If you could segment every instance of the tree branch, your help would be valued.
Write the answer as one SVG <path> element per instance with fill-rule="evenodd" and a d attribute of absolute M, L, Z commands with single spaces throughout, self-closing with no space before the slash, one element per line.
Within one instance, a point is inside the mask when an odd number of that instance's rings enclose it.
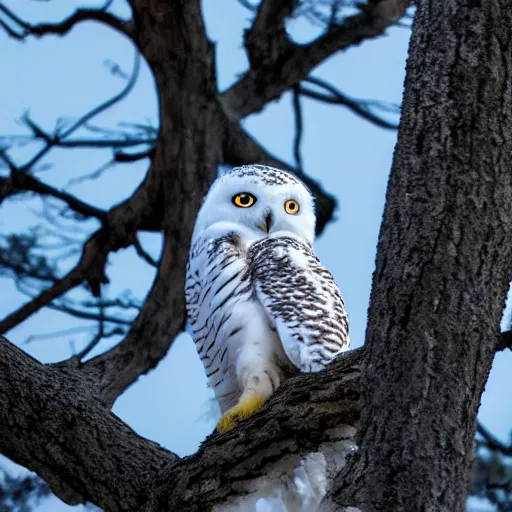
<path fill-rule="evenodd" d="M 0 451 L 14 461 L 38 473 L 47 482 L 54 493 L 66 503 L 75 504 L 90 501 L 108 511 L 139 510 L 147 499 L 155 476 L 166 466 L 176 461 L 177 456 L 156 444 L 140 437 L 106 408 L 94 395 L 94 388 L 77 372 L 71 369 L 41 364 L 0 336 L 0 447 Z"/>
<path fill-rule="evenodd" d="M 489 449 L 500 452 L 502 454 L 508 456 L 512 456 L 512 445 L 506 445 L 500 441 L 494 436 L 479 422 L 477 424 L 477 432 L 485 439 L 485 444 Z"/>
<path fill-rule="evenodd" d="M 159 196 L 153 192 L 154 180 L 150 171 L 145 180 L 131 197 L 108 212 L 103 227 L 96 231 L 84 245 L 81 258 L 75 267 L 59 280 L 35 298 L 4 318 L 0 323 L 0 333 L 5 333 L 25 320 L 30 316 L 49 304 L 55 299 L 77 286 L 84 281 L 88 282 L 94 295 L 98 296 L 101 284 L 106 282 L 104 268 L 109 252 L 131 245 L 133 241 L 133 237 L 138 229 L 153 230 L 159 230 L 161 220 L 155 210 L 156 206 L 154 198 Z"/>
<path fill-rule="evenodd" d="M 496 352 L 501 351 L 502 351 L 508 348 L 508 349 L 512 350 L 512 332 L 510 329 L 509 331 L 503 332 L 499 336 L 496 348 Z"/>
<path fill-rule="evenodd" d="M 302 109 L 300 101 L 300 89 L 297 85 L 293 90 L 292 97 L 292 101 L 294 113 L 295 123 L 294 153 L 294 155 L 296 164 L 301 173 L 303 169 L 301 151 L 301 146 L 303 131 L 303 120 Z"/>
<path fill-rule="evenodd" d="M 179 460 L 176 455 L 137 435 L 113 414 L 96 398 L 94 386 L 77 370 L 51 365 L 42 365 L 1 337 L 0 350 L 0 451 L 15 461 L 36 472 L 48 482 L 53 492 L 69 504 L 90 501 L 108 511 L 207 510 L 220 502 L 254 490 L 258 482 L 268 474 L 293 468 L 304 454 L 316 450 L 321 443 L 341 440 L 346 434 L 341 425 L 354 425 L 358 420 L 361 403 L 360 369 L 364 355 L 363 348 L 344 355 L 320 373 L 297 376 L 285 382 L 260 413 L 229 433 L 210 436 L 195 455 Z"/>
<path fill-rule="evenodd" d="M 126 337 L 119 345 L 86 363 L 82 370 L 98 383 L 99 393 L 105 403 L 112 404 L 118 396 L 142 374 L 154 367 L 167 352 L 175 337 L 183 330 L 185 321 L 184 279 L 190 241 L 195 218 L 205 192 L 218 171 L 224 117 L 217 100 L 214 48 L 206 34 L 199 0 L 188 0 L 184 2 L 161 2 L 157 0 L 132 0 L 132 5 L 142 53 L 153 71 L 160 94 L 160 132 L 152 166 L 162 179 L 156 195 L 165 206 L 161 213 L 164 230 L 164 247 L 155 280 L 144 305 Z M 176 137 L 177 126 L 181 133 L 194 133 L 194 137 Z M 161 55 L 169 56 L 164 66 Z M 148 202 L 155 202 L 154 197 L 149 197 Z"/>
<path fill-rule="evenodd" d="M 55 146 L 68 137 L 78 129 L 83 126 L 94 117 L 107 110 L 127 96 L 133 89 L 138 78 L 140 69 L 140 55 L 136 50 L 134 58 L 133 70 L 128 81 L 121 91 L 99 105 L 90 110 L 63 131 L 52 136 L 44 136 L 44 132 L 35 125 L 27 115 L 24 119 L 34 132 L 35 136 L 45 138 L 47 144 L 26 163 L 20 169 L 20 171 L 28 171 L 34 165 Z"/>
<path fill-rule="evenodd" d="M 273 65 L 288 48 L 292 44 L 287 35 L 284 23 L 286 19 L 293 11 L 297 4 L 297 0 L 262 0 L 259 5 L 255 19 L 250 29 L 245 32 L 245 44 L 249 60 L 251 67 L 268 67 Z"/>
<path fill-rule="evenodd" d="M 144 260 L 150 265 L 156 268 L 158 267 L 158 263 L 143 247 L 137 235 L 136 234 L 133 243 L 134 248 L 139 257 L 140 257 Z"/>
<path fill-rule="evenodd" d="M 83 8 L 77 9 L 72 15 L 58 23 L 51 23 L 31 24 L 23 20 L 2 4 L 0 4 L 0 11 L 4 13 L 8 18 L 22 29 L 22 33 L 19 33 L 10 28 L 6 23 L 1 24 L 10 36 L 20 40 L 25 39 L 28 35 L 32 35 L 36 37 L 41 37 L 48 34 L 52 34 L 62 36 L 68 33 L 74 26 L 85 21 L 95 21 L 104 24 L 134 40 L 135 34 L 131 23 L 120 19 L 114 15 L 106 11 L 105 7 L 101 9 Z M 109 0 L 108 4 L 112 3 Z"/>
<path fill-rule="evenodd" d="M 323 102 L 334 104 L 344 105 L 353 112 L 376 125 L 382 128 L 396 130 L 399 124 L 390 122 L 376 115 L 367 108 L 368 102 L 361 100 L 355 100 L 350 98 L 330 84 L 317 78 L 307 77 L 304 81 L 317 85 L 327 90 L 330 94 L 326 95 L 301 86 L 299 88 L 300 94 Z"/>
<path fill-rule="evenodd" d="M 5 197 L 20 191 L 30 191 L 42 195 L 46 195 L 57 198 L 64 202 L 74 211 L 86 217 L 94 217 L 103 221 L 106 217 L 106 212 L 84 202 L 72 195 L 57 189 L 48 185 L 29 174 L 18 169 L 8 158 L 5 152 L 0 151 L 0 158 L 3 158 L 10 168 L 11 173 L 10 180 L 6 179 L 0 190 L 0 204 Z"/>
<path fill-rule="evenodd" d="M 294 469 L 305 454 L 316 451 L 322 443 L 346 439 L 345 425 L 354 426 L 358 420 L 362 397 L 360 375 L 361 366 L 364 356 L 364 349 L 358 349 L 341 356 L 325 370 L 314 374 L 304 374 L 285 381 L 260 412 L 234 430 L 222 435 L 210 436 L 196 454 L 181 461 L 164 473 L 158 483 L 159 487 L 144 511 L 163 510 L 211 510 L 215 505 L 242 494 L 253 492 L 264 484 L 265 478 Z"/>
<path fill-rule="evenodd" d="M 184 299 L 182 289 L 178 286 L 169 286 L 169 283 L 179 283 L 183 277 L 176 265 L 176 245 L 174 237 L 168 231 L 164 233 L 164 249 L 153 285 L 140 312 L 124 340 L 116 346 L 104 353 L 86 362 L 81 370 L 97 383 L 100 395 L 105 404 L 112 405 L 118 397 L 140 376 L 155 367 L 166 354 L 177 335 L 184 329 L 185 319 Z"/>
<path fill-rule="evenodd" d="M 409 4 L 409 0 L 380 0 L 369 3 L 359 14 L 346 18 L 342 24 L 335 27 L 309 44 L 301 45 L 290 43 L 274 62 L 274 67 L 271 74 L 266 66 L 253 67 L 236 83 L 220 96 L 223 106 L 230 117 L 235 120 L 243 118 L 252 113 L 260 111 L 267 103 L 280 97 L 282 93 L 306 78 L 310 71 L 332 54 L 362 42 L 382 35 L 387 28 L 403 16 Z"/>

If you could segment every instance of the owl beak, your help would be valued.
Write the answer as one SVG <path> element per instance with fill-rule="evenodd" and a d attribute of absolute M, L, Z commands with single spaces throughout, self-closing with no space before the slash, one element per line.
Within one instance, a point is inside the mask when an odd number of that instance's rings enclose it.
<path fill-rule="evenodd" d="M 270 233 L 271 225 L 272 227 L 272 222 L 273 218 L 271 213 L 268 213 L 264 218 L 263 222 L 257 226 L 258 228 L 267 233 Z"/>
<path fill-rule="evenodd" d="M 272 214 L 269 213 L 265 218 L 265 224 L 267 233 L 270 233 L 270 229 L 272 224 Z"/>

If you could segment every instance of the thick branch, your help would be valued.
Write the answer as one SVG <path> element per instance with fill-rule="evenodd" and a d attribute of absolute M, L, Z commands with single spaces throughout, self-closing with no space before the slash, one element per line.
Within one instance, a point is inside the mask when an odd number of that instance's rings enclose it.
<path fill-rule="evenodd" d="M 166 466 L 177 460 L 176 456 L 153 442 L 141 438 L 106 408 L 94 395 L 94 390 L 79 373 L 71 369 L 42 365 L 0 336 L 0 452 L 14 461 L 36 472 L 47 481 L 54 493 L 69 504 L 91 502 L 110 512 L 139 510 L 146 501 L 156 475 Z"/>
<path fill-rule="evenodd" d="M 365 40 L 374 38 L 383 34 L 385 30 L 403 16 L 409 4 L 409 0 L 381 0 L 367 5 L 361 13 L 347 18 L 342 24 L 334 28 L 308 45 L 297 45 L 290 43 L 277 59 L 274 59 L 274 65 L 271 74 L 266 66 L 251 68 L 243 77 L 221 96 L 222 103 L 229 116 L 234 119 L 240 119 L 252 113 L 260 111 L 268 102 L 276 99 L 284 92 L 306 78 L 312 69 L 334 53 L 360 43 Z"/>
<path fill-rule="evenodd" d="M 275 167 L 290 171 L 299 177 L 309 188 L 315 197 L 315 206 L 317 217 L 317 234 L 321 233 L 327 224 L 332 218 L 336 205 L 336 201 L 334 197 L 327 192 L 312 178 L 286 163 L 271 154 L 244 130 L 238 122 L 227 122 L 227 131 L 224 139 L 223 152 L 223 162 L 232 166 L 244 165 L 258 163 Z"/>
<path fill-rule="evenodd" d="M 297 0 L 262 0 L 258 8 L 256 17 L 251 27 L 245 34 L 245 44 L 249 60 L 252 67 L 265 67 L 272 66 L 288 48 L 292 44 L 287 35 L 285 27 L 285 20 L 293 11 L 297 3 Z"/>
<path fill-rule="evenodd" d="M 512 350 L 512 331 L 508 330 L 510 331 L 503 332 L 500 334 L 496 348 L 496 351 L 502 351 L 508 348 L 508 349 Z"/>
<path fill-rule="evenodd" d="M 209 510 L 214 504 L 254 489 L 260 477 L 294 467 L 305 453 L 316 450 L 321 443 L 341 439 L 344 434 L 338 427 L 343 424 L 354 425 L 358 419 L 361 402 L 360 368 L 364 352 L 360 349 L 346 354 L 322 372 L 296 377 L 285 382 L 260 413 L 228 434 L 211 436 L 194 456 L 185 458 L 176 463 L 176 456 L 154 443 L 141 438 L 102 405 L 81 373 L 73 369 L 43 365 L 25 354 L 2 337 L 0 346 L 0 451 L 15 461 L 35 471 L 46 480 L 57 495 L 69 503 L 90 501 L 107 511 Z M 151 495 L 151 501 L 142 507 Z"/>
<path fill-rule="evenodd" d="M 154 180 L 149 173 L 146 179 L 131 197 L 109 211 L 103 226 L 91 236 L 84 246 L 81 259 L 71 271 L 35 298 L 4 318 L 0 323 L 0 333 L 5 333 L 25 320 L 30 316 L 49 304 L 55 299 L 84 282 L 88 282 L 94 294 L 98 295 L 101 284 L 106 282 L 105 265 L 109 252 L 132 245 L 135 232 L 140 229 L 151 230 L 156 230 L 160 228 L 160 220 L 159 215 L 156 211 L 155 197 L 159 197 L 153 191 Z"/>
<path fill-rule="evenodd" d="M 235 430 L 226 434 L 210 437 L 194 456 L 184 459 L 163 474 L 159 484 L 161 488 L 156 492 L 145 512 L 157 510 L 177 510 L 198 511 L 211 510 L 213 506 L 232 497 L 255 490 L 257 480 L 294 469 L 304 454 L 315 451 L 321 443 L 340 440 L 346 436 L 343 425 L 353 426 L 358 420 L 362 397 L 360 375 L 361 364 L 364 356 L 364 349 L 358 349 L 343 356 L 324 371 L 314 374 L 307 374 L 287 380 L 272 397 L 261 412 Z"/>
<path fill-rule="evenodd" d="M 133 0 L 132 5 L 142 53 L 152 68 L 160 95 L 160 138 L 156 148 L 152 166 L 161 177 L 159 193 L 166 207 L 163 215 L 164 233 L 164 248 L 157 275 L 143 307 L 125 339 L 111 350 L 87 362 L 84 371 L 97 381 L 104 403 L 112 404 L 119 395 L 142 374 L 153 368 L 165 355 L 177 335 L 183 330 L 185 321 L 184 280 L 189 245 L 195 218 L 205 191 L 216 175 L 221 156 L 220 151 L 224 117 L 216 100 L 217 94 L 213 46 L 206 37 L 199 0 L 189 0 L 185 2 L 163 2 L 156 0 Z M 177 132 L 194 136 L 176 136 Z M 162 60 L 162 55 L 173 57 Z M 150 196 L 147 202 L 154 202 Z"/>
<path fill-rule="evenodd" d="M 180 283 L 182 268 L 176 266 L 177 245 L 168 232 L 164 237 L 164 249 L 155 280 L 140 312 L 125 339 L 119 344 L 108 351 L 90 360 L 82 366 L 82 371 L 95 380 L 98 386 L 101 398 L 107 405 L 112 405 L 119 395 L 142 375 L 155 367 L 166 354 L 174 339 L 184 327 L 185 319 L 185 311 L 183 305 L 183 287 L 169 285 L 169 283 Z"/>

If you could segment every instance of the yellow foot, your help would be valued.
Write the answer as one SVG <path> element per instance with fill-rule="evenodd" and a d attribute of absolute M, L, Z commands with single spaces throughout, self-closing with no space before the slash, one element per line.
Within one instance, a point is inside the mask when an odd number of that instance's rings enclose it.
<path fill-rule="evenodd" d="M 252 393 L 246 396 L 242 396 L 238 403 L 224 414 L 217 423 L 217 432 L 225 432 L 233 428 L 243 420 L 248 418 L 262 408 L 264 401 L 263 396 Z"/>

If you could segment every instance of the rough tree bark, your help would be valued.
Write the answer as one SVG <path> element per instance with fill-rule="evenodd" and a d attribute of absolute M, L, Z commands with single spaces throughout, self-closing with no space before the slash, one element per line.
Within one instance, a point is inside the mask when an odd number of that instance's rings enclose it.
<path fill-rule="evenodd" d="M 478 404 L 497 345 L 496 336 L 512 263 L 507 245 L 512 230 L 511 39 L 512 15 L 506 0 L 419 0 L 411 45 L 400 132 L 389 185 L 370 306 L 366 348 L 346 355 L 321 374 L 296 377 L 285 383 L 260 414 L 230 433 L 210 437 L 196 455 L 182 459 L 135 434 L 109 411 L 111 404 L 129 385 L 159 362 L 184 324 L 183 277 L 190 234 L 201 197 L 220 163 L 239 164 L 257 161 L 282 165 L 245 132 L 238 121 L 300 82 L 321 61 L 338 50 L 379 35 L 406 11 L 407 0 L 373 0 L 361 11 L 308 45 L 294 45 L 282 27 L 295 2 L 263 0 L 245 42 L 252 68 L 223 95 L 217 92 L 213 46 L 205 35 L 199 0 L 175 1 L 133 0 L 134 21 L 111 25 L 133 39 L 153 70 L 160 98 L 161 130 L 152 166 L 136 195 L 102 215 L 102 226 L 85 245 L 81 261 L 66 279 L 50 287 L 42 296 L 0 322 L 0 332 L 12 327 L 59 295 L 85 281 L 98 288 L 105 278 L 105 263 L 109 252 L 131 244 L 138 229 L 164 230 L 164 248 L 156 279 L 142 310 L 126 338 L 118 346 L 85 363 L 72 359 L 58 365 L 41 365 L 2 338 L 0 342 L 0 451 L 44 477 L 58 496 L 70 503 L 91 501 L 108 511 L 206 510 L 217 503 L 254 489 L 262 475 L 291 469 L 304 454 L 343 435 L 338 426 L 360 424 L 359 451 L 340 474 L 325 501 L 327 507 L 355 506 L 365 511 L 462 511 L 466 495 Z M 49 27 L 52 33 L 70 29 L 70 22 Z M 110 18 L 85 13 L 105 23 Z M 329 200 L 318 209 L 333 209 Z"/>
<path fill-rule="evenodd" d="M 360 368 L 364 353 L 360 350 L 353 351 L 320 375 L 309 375 L 289 380 L 261 412 L 242 427 L 223 435 L 210 435 L 196 455 L 181 459 L 171 452 L 139 436 L 113 414 L 95 394 L 95 390 L 77 369 L 43 365 L 0 336 L 0 388 L 2 392 L 0 403 L 0 452 L 37 473 L 48 482 L 53 492 L 67 503 L 74 504 L 90 501 L 108 512 L 137 511 L 155 512 L 165 510 L 204 511 L 225 500 L 254 490 L 255 482 L 272 472 L 279 474 L 295 467 L 302 455 L 315 449 L 323 442 L 339 441 L 345 434 L 339 424 L 353 425 L 358 419 L 360 407 Z"/>
<path fill-rule="evenodd" d="M 496 337 L 511 275 L 512 197 L 511 157 L 512 153 L 512 11 L 507 0 L 419 0 L 410 47 L 400 130 L 389 182 L 371 298 L 366 342 L 368 357 L 364 372 L 366 391 L 359 441 L 361 450 L 339 477 L 333 497 L 338 505 L 356 505 L 365 511 L 464 511 L 473 454 L 477 411 L 496 348 Z"/>

